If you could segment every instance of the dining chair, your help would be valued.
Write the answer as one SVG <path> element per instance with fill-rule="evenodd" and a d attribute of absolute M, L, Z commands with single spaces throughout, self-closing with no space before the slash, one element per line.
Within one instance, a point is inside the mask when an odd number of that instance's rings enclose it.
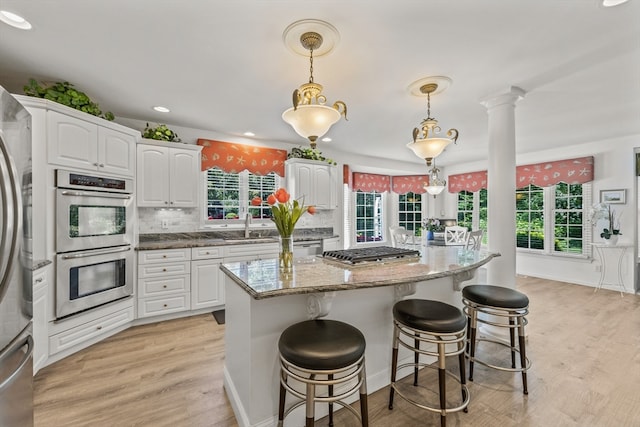
<path fill-rule="evenodd" d="M 445 245 L 465 245 L 468 231 L 466 227 L 458 226 L 450 226 L 445 228 Z"/>
<path fill-rule="evenodd" d="M 465 244 L 465 248 L 471 250 L 480 250 L 484 231 L 480 229 L 480 230 L 471 231 L 467 233 L 466 241 Z"/>
<path fill-rule="evenodd" d="M 389 228 L 392 245 L 393 247 L 406 248 L 412 248 L 416 246 L 415 236 L 413 232 L 407 230 L 403 227 L 399 226 L 393 226 Z"/>

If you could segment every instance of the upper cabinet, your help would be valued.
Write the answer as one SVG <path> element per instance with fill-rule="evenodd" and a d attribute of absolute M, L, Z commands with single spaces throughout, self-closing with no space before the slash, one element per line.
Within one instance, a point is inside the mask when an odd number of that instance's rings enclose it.
<path fill-rule="evenodd" d="M 173 207 L 182 208 L 197 207 L 197 194 L 199 186 L 200 158 L 201 146 L 186 144 L 178 144 L 165 142 L 161 143 L 155 143 L 145 140 L 137 146 L 137 199 L 139 207 Z"/>
<path fill-rule="evenodd" d="M 85 170 L 125 176 L 134 176 L 135 168 L 135 145 L 137 140 L 135 131 L 125 132 L 113 128 L 121 126 L 104 121 L 104 126 L 54 111 L 47 111 L 48 157 L 48 162 L 52 164 Z"/>
<path fill-rule="evenodd" d="M 309 206 L 312 205 L 322 209 L 333 209 L 338 207 L 337 188 L 337 167 L 324 162 L 301 159 L 290 159 L 285 162 L 286 187 L 295 199 L 299 199 L 304 197 L 304 204 Z"/>

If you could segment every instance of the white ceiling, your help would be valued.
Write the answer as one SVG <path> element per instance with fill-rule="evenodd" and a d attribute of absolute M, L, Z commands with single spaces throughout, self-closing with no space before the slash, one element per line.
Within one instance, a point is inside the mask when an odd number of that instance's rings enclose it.
<path fill-rule="evenodd" d="M 432 98 L 432 113 L 444 130 L 454 127 L 460 131 L 460 139 L 437 160 L 440 165 L 487 159 L 487 112 L 479 101 L 515 85 L 528 92 L 516 107 L 516 151 L 520 154 L 554 147 L 640 134 L 640 0 L 632 0 L 618 7 L 603 8 L 597 0 L 400 0 L 389 1 L 351 0 L 112 0 L 103 2 L 80 0 L 0 0 L 0 8 L 20 14 L 33 23 L 32 31 L 21 31 L 0 23 L 0 85 L 18 94 L 31 76 L 41 81 L 69 81 L 118 117 L 220 132 L 233 140 L 250 129 L 258 140 L 301 145 L 306 143 L 280 117 L 291 104 L 291 92 L 309 78 L 309 59 L 293 54 L 281 41 L 285 27 L 299 19 L 321 19 L 337 27 L 341 38 L 333 52 L 314 61 L 314 80 L 324 85 L 329 103 L 342 99 L 348 106 L 348 121 L 342 120 L 327 133 L 334 141 L 318 147 L 335 153 L 365 153 L 380 158 L 380 168 L 387 159 L 423 164 L 405 145 L 411 138 L 412 131 L 426 115 L 425 99 L 409 95 L 408 85 L 425 76 L 444 75 L 454 80 L 449 90 Z M 167 115 L 152 111 L 154 105 L 165 105 L 173 111 Z"/>

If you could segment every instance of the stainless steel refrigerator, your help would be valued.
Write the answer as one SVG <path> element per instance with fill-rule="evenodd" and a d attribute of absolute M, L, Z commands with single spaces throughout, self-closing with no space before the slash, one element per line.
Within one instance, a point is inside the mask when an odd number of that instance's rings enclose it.
<path fill-rule="evenodd" d="M 0 427 L 18 427 L 33 426 L 33 383 L 32 292 L 32 258 L 28 241 L 31 225 L 31 210 L 23 204 L 31 190 L 31 115 L 7 91 L 0 86 L 0 199 L 2 206 L 0 213 L 0 230 L 2 234 L 0 241 Z"/>

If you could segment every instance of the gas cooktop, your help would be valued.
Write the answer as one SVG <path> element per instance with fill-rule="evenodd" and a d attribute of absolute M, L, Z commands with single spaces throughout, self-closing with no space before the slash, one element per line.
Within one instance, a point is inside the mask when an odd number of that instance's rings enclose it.
<path fill-rule="evenodd" d="M 324 251 L 322 257 L 346 263 L 354 264 L 367 261 L 376 261 L 388 259 L 394 259 L 398 258 L 419 256 L 419 251 L 385 246 L 378 247 L 372 247 L 344 250 Z"/>

